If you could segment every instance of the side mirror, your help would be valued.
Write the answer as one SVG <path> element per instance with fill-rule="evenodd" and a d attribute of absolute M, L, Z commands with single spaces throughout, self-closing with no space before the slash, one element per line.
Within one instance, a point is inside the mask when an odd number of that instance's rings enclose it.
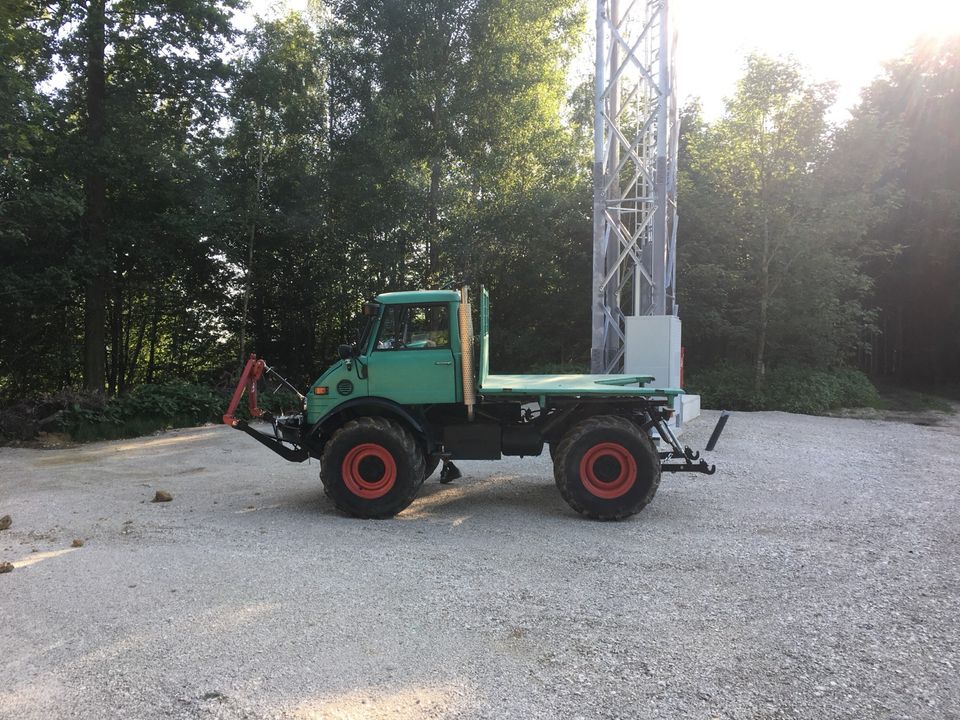
<path fill-rule="evenodd" d="M 338 346 L 338 354 L 341 359 L 346 360 L 351 359 L 354 355 L 354 345 L 346 344 L 342 344 Z"/>

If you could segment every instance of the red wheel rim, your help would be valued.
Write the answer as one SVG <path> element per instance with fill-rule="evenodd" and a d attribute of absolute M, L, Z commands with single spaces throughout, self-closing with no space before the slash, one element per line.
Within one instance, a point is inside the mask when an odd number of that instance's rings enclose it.
<path fill-rule="evenodd" d="M 633 455 L 623 446 L 617 443 L 606 442 L 596 444 L 585 453 L 580 461 L 579 470 L 580 479 L 585 489 L 593 495 L 602 499 L 614 499 L 622 496 L 632 488 L 637 478 L 637 466 Z M 620 468 L 611 472 L 614 463 Z"/>
<path fill-rule="evenodd" d="M 364 499 L 376 499 L 382 497 L 391 490 L 395 483 L 397 475 L 397 466 L 392 454 L 382 446 L 372 443 L 365 443 L 353 447 L 344 457 L 341 470 L 344 483 L 351 492 Z"/>

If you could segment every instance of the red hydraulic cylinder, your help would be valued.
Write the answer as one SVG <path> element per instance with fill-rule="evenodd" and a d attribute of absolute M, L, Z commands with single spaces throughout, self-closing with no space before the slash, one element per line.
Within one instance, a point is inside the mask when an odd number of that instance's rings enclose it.
<path fill-rule="evenodd" d="M 261 417 L 265 412 L 257 406 L 257 382 L 262 376 L 266 368 L 265 362 L 257 358 L 252 352 L 245 366 L 226 412 L 223 416 L 223 422 L 228 425 L 233 426 L 239 421 L 233 416 L 246 389 L 248 396 L 248 404 L 251 417 Z"/>

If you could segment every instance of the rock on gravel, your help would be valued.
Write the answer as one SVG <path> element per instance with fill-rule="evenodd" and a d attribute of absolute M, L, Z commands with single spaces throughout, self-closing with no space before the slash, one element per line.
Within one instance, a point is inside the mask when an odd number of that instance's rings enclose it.
<path fill-rule="evenodd" d="M 6 530 L 10 528 L 12 524 L 12 517 L 8 514 L 0 517 L 0 531 Z"/>
<path fill-rule="evenodd" d="M 5 561 L 0 563 L 0 574 L 12 572 L 15 566 L 9 562 Z"/>
<path fill-rule="evenodd" d="M 154 498 L 151 502 L 157 503 L 164 502 L 170 502 L 173 498 L 171 493 L 166 491 L 158 490 L 155 494 Z"/>

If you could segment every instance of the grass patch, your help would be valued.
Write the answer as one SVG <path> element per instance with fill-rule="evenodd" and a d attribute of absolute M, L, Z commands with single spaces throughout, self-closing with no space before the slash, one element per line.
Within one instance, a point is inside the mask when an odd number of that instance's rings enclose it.
<path fill-rule="evenodd" d="M 880 389 L 881 401 L 881 409 L 897 412 L 914 412 L 935 411 L 952 415 L 957 413 L 955 406 L 946 398 L 927 392 L 899 386 L 882 385 Z"/>

